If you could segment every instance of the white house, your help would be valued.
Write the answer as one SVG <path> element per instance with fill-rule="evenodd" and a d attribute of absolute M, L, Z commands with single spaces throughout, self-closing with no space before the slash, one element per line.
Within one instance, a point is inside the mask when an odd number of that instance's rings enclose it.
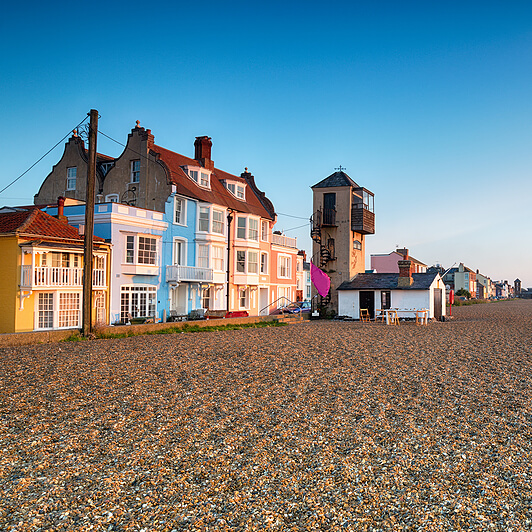
<path fill-rule="evenodd" d="M 445 313 L 445 286 L 439 273 L 411 273 L 411 261 L 402 259 L 399 263 L 399 274 L 393 273 L 380 274 L 376 273 L 359 273 L 349 281 L 343 282 L 338 288 L 339 314 L 357 319 L 360 315 L 360 309 L 368 309 L 371 318 L 374 318 L 376 309 L 428 309 L 430 318 L 441 320 Z"/>

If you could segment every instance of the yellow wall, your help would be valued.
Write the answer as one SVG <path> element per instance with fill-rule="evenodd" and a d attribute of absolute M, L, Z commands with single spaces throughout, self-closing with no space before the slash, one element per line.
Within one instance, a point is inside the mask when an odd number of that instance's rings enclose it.
<path fill-rule="evenodd" d="M 20 271 L 19 267 L 20 255 L 17 236 L 0 236 L 0 256 L 3 258 L 0 262 L 0 301 L 2 301 L 2 310 L 0 313 L 0 333 L 16 332 L 15 323 L 15 316 L 17 305 L 17 299 L 18 286 L 20 282 Z"/>

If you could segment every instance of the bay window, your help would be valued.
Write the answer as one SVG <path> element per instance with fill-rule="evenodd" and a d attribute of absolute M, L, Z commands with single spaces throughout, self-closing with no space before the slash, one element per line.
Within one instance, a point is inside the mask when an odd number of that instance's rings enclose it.
<path fill-rule="evenodd" d="M 256 219 L 250 218 L 249 221 L 249 227 L 248 236 L 249 240 L 259 241 L 258 240 L 258 220 Z"/>
<path fill-rule="evenodd" d="M 254 251 L 248 251 L 248 273 L 258 274 L 258 252 Z"/>
<path fill-rule="evenodd" d="M 199 212 L 199 217 L 198 230 L 208 232 L 209 230 L 210 215 L 210 211 L 209 207 L 200 207 Z"/>
<path fill-rule="evenodd" d="M 204 244 L 199 244 L 198 247 L 198 259 L 197 261 L 198 267 L 205 268 L 209 268 L 209 246 Z"/>
<path fill-rule="evenodd" d="M 213 269 L 217 271 L 224 271 L 224 256 L 225 248 L 218 246 L 213 246 L 212 249 L 213 265 Z"/>
<path fill-rule="evenodd" d="M 246 238 L 246 228 L 247 224 L 246 223 L 247 221 L 245 217 L 239 217 L 241 216 L 237 217 L 237 238 L 244 239 Z"/>
<path fill-rule="evenodd" d="M 224 234 L 224 212 L 219 210 L 213 209 L 213 215 L 212 232 L 220 234 Z"/>

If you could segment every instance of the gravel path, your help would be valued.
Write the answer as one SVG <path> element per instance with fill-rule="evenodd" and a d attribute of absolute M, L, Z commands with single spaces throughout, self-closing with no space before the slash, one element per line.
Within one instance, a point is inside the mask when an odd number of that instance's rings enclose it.
<path fill-rule="evenodd" d="M 532 530 L 532 301 L 514 301 L 455 308 L 455 320 L 428 326 L 311 322 L 276 328 L 154 336 L 14 348 L 0 350 L 0 530 L 194 531 L 253 530 L 412 530 L 441 531 L 464 530 Z"/>

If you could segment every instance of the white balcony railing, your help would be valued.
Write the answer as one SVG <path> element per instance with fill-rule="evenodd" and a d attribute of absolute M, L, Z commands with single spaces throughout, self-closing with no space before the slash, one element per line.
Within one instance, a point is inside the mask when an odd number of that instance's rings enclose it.
<path fill-rule="evenodd" d="M 297 238 L 292 237 L 288 237 L 284 235 L 272 234 L 272 243 L 286 247 L 295 248 L 297 249 Z"/>
<path fill-rule="evenodd" d="M 213 282 L 213 269 L 190 266 L 171 265 L 166 267 L 166 282 L 180 282 L 184 281 L 193 282 L 197 281 L 204 282 Z"/>
<path fill-rule="evenodd" d="M 22 287 L 30 289 L 37 288 L 60 287 L 83 287 L 83 268 L 49 267 L 37 267 L 33 268 L 29 264 L 22 266 Z M 93 288 L 106 288 L 106 271 L 98 268 L 93 271 Z"/>

